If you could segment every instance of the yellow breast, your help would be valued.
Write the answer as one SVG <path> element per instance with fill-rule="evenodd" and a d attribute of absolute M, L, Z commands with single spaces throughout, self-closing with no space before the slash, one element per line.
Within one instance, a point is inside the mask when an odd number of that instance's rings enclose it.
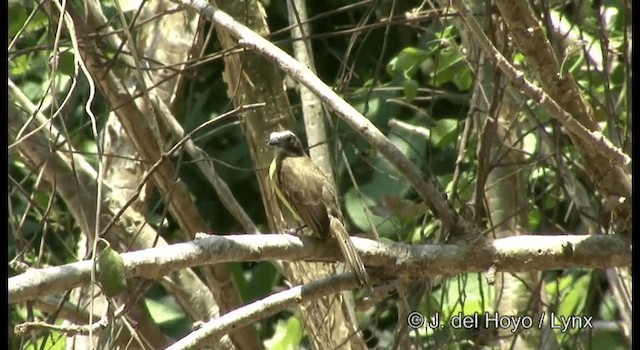
<path fill-rule="evenodd" d="M 303 223 L 303 221 L 298 214 L 293 208 L 290 204 L 288 200 L 280 189 L 280 185 L 278 176 L 277 171 L 277 158 L 274 158 L 270 165 L 269 170 L 269 178 L 271 187 L 275 192 L 277 196 L 291 214 L 296 221 Z"/>

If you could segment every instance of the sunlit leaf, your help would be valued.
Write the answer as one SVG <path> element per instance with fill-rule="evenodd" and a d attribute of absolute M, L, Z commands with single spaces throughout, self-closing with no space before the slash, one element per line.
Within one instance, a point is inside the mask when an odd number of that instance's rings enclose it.
<path fill-rule="evenodd" d="M 484 277 L 475 273 L 470 273 L 449 279 L 439 290 L 434 293 L 437 301 L 444 293 L 442 306 L 443 318 L 447 320 L 454 316 L 463 315 L 474 315 L 474 313 L 482 313 L 491 311 L 494 290 L 493 287 L 488 285 Z M 482 293 L 479 292 L 482 288 Z"/>
<path fill-rule="evenodd" d="M 22 27 L 27 17 L 27 13 L 26 10 L 20 1 L 14 0 L 9 0 L 7 9 L 8 17 L 9 37 L 12 38 L 15 36 Z"/>
<path fill-rule="evenodd" d="M 178 321 L 186 317 L 176 304 L 172 302 L 163 302 L 150 298 L 146 298 L 145 301 L 147 307 L 154 321 L 159 325 L 167 324 Z"/>
<path fill-rule="evenodd" d="M 413 102 L 417 94 L 419 86 L 418 82 L 412 79 L 409 79 L 404 81 L 403 85 L 404 95 L 408 102 Z"/>
<path fill-rule="evenodd" d="M 429 57 L 429 53 L 423 50 L 412 47 L 407 47 L 400 52 L 396 57 L 391 60 L 387 66 L 387 72 L 391 75 L 397 72 L 403 74 L 406 78 L 411 77 L 416 70 L 422 62 L 424 60 Z"/>
<path fill-rule="evenodd" d="M 302 323 L 295 315 L 285 320 L 280 320 L 277 322 L 275 332 L 272 338 L 265 341 L 265 348 L 269 350 L 288 350 L 299 349 L 304 332 L 304 328 Z"/>
<path fill-rule="evenodd" d="M 51 332 L 47 332 L 38 337 L 36 344 L 29 343 L 22 349 L 27 350 L 39 350 L 43 349 L 52 350 L 62 350 L 66 349 L 66 335 L 62 333 L 53 331 Z"/>
<path fill-rule="evenodd" d="M 442 119 L 437 121 L 436 120 L 436 125 L 432 129 L 432 135 L 431 139 L 433 143 L 436 147 L 443 147 L 455 141 L 457 134 L 458 121 L 454 119 Z"/>

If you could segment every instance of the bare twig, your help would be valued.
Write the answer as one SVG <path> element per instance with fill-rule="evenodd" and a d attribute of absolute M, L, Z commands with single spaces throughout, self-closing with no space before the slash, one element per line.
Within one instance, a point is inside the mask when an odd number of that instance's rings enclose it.
<path fill-rule="evenodd" d="M 431 136 L 430 130 L 424 127 L 414 125 L 394 118 L 388 121 L 388 126 L 392 128 L 397 128 L 404 131 L 421 137 L 425 139 L 425 140 L 429 140 Z"/>
<path fill-rule="evenodd" d="M 52 324 L 46 322 L 38 321 L 24 322 L 15 326 L 15 332 L 18 334 L 23 334 L 35 329 L 39 329 L 49 331 L 55 331 L 70 334 L 80 334 L 87 335 L 98 331 L 105 328 L 115 320 L 125 315 L 129 310 L 132 304 L 127 304 L 119 307 L 114 313 L 113 319 L 106 315 L 99 320 L 93 323 L 80 325 L 76 324 L 68 324 L 64 325 Z"/>

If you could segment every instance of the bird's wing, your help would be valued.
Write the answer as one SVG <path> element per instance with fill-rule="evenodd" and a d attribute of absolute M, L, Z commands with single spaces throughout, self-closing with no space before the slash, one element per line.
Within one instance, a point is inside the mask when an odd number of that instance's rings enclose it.
<path fill-rule="evenodd" d="M 324 201 L 323 190 L 325 181 L 325 176 L 310 158 L 306 157 L 285 157 L 282 161 L 279 171 L 278 181 L 278 185 L 289 204 L 289 205 L 309 228 L 317 235 L 321 238 L 328 238 L 330 234 L 329 219 L 326 206 Z"/>
<path fill-rule="evenodd" d="M 339 204 L 337 197 L 332 185 L 327 181 L 329 180 L 325 178 L 323 185 L 322 192 L 323 201 L 327 208 L 329 215 L 337 218 L 340 222 L 344 222 L 344 220 Z"/>

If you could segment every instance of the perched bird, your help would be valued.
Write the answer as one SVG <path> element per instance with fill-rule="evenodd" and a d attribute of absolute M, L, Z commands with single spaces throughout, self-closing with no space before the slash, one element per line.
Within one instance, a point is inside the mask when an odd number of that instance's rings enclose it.
<path fill-rule="evenodd" d="M 324 173 L 307 155 L 299 139 L 293 132 L 287 130 L 271 133 L 267 144 L 276 147 L 276 153 L 269 170 L 269 178 L 271 186 L 286 209 L 291 213 L 295 220 L 307 226 L 321 239 L 335 238 L 347 263 L 354 272 L 358 281 L 361 286 L 371 286 L 370 280 L 363 263 L 352 242 L 343 224 L 344 220 L 335 194 Z"/>

